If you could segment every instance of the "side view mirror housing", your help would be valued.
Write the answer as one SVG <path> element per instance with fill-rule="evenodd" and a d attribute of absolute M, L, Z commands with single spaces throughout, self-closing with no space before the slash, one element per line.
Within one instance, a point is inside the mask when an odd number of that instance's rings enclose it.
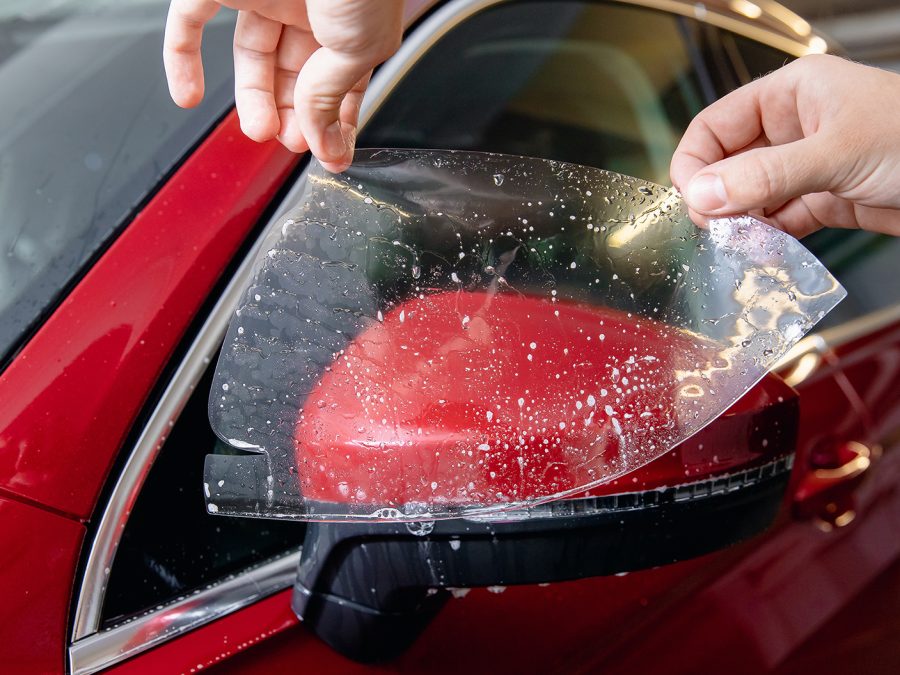
<path fill-rule="evenodd" d="M 788 483 L 796 434 L 798 406 L 796 394 L 776 376 L 770 375 L 712 424 L 659 459 L 628 476 L 584 495 L 478 519 L 456 519 L 417 523 L 309 523 L 292 599 L 292 607 L 309 629 L 342 654 L 358 661 L 375 662 L 393 658 L 407 648 L 435 616 L 454 588 L 555 582 L 645 569 L 692 558 L 729 546 L 764 531 L 776 516 Z"/>

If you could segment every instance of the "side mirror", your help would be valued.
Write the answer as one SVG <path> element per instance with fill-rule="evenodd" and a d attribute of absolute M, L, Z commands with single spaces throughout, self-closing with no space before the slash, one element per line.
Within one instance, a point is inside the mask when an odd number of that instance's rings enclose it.
<path fill-rule="evenodd" d="M 797 394 L 775 375 L 769 375 L 717 420 L 657 460 L 624 477 L 576 497 L 479 518 L 457 519 L 417 523 L 309 523 L 291 605 L 309 629 L 339 652 L 356 660 L 368 662 L 388 660 L 408 647 L 443 605 L 453 588 L 553 582 L 639 570 L 696 557 L 736 543 L 765 530 L 776 516 L 788 483 L 796 437 L 798 406 Z M 226 513 L 269 489 L 265 459 L 259 455 L 231 456 L 209 455 L 206 473 L 218 508 Z M 232 490 L 216 493 L 217 477 Z M 292 508 L 285 497 L 284 510 Z"/>

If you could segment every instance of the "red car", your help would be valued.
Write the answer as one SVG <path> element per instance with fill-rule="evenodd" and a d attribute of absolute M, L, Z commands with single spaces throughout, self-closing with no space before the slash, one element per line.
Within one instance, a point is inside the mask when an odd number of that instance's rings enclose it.
<path fill-rule="evenodd" d="M 215 359 L 262 231 L 290 206 L 306 162 L 273 144 L 257 145 L 241 135 L 231 104 L 230 19 L 224 12 L 204 38 L 208 99 L 198 110 L 180 111 L 167 98 L 159 61 L 165 1 L 78 5 L 48 2 L 0 11 L 0 196 L 0 356 L 0 672 L 188 672 L 217 667 L 222 672 L 649 672 L 898 672 L 900 659 L 900 287 L 894 273 L 900 242 L 879 234 L 843 230 L 818 233 L 804 241 L 848 289 L 849 297 L 765 380 L 721 418 L 671 453 L 591 497 L 551 503 L 539 519 L 443 520 L 432 527 L 314 524 L 209 516 L 202 491 L 204 456 L 229 453 L 211 431 L 206 406 Z M 405 45 L 374 77 L 364 110 L 360 145 L 488 150 L 571 161 L 665 182 L 672 149 L 693 114 L 725 92 L 797 55 L 826 48 L 803 20 L 773 3 L 452 1 L 409 3 Z M 446 564 L 444 578 L 420 576 L 432 553 Z"/>

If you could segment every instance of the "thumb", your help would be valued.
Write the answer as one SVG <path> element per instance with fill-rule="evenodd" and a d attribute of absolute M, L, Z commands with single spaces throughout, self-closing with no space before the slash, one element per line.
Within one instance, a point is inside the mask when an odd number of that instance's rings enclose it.
<path fill-rule="evenodd" d="M 818 134 L 786 144 L 753 149 L 714 163 L 698 171 L 691 179 L 683 196 L 691 209 L 706 216 L 740 213 L 752 210 L 778 207 L 793 198 L 812 193 L 829 191 L 837 181 L 841 160 L 837 153 L 826 151 L 829 144 Z"/>
<path fill-rule="evenodd" d="M 299 127 L 313 154 L 330 170 L 342 170 L 352 159 L 359 110 L 358 105 L 342 106 L 346 97 L 352 92 L 356 95 L 355 89 L 368 83 L 366 77 L 373 64 L 366 60 L 322 47 L 314 52 L 303 66 L 298 77 L 295 90 L 295 109 Z"/>

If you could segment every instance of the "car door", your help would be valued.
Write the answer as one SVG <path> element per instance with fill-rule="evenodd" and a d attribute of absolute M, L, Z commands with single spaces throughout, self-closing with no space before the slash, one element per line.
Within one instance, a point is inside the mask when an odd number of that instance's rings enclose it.
<path fill-rule="evenodd" d="M 489 10 L 469 2 L 451 2 L 410 36 L 403 51 L 373 80 L 360 144 L 495 150 L 581 162 L 665 182 L 672 149 L 691 117 L 736 79 L 733 68 L 703 22 L 640 7 L 572 2 L 499 3 Z M 233 671 L 294 667 L 351 669 L 350 665 L 295 626 L 284 590 L 290 585 L 304 526 L 211 518 L 204 513 L 199 470 L 215 442 L 205 417 L 209 372 L 233 301 L 248 270 L 239 271 L 184 356 L 145 429 L 174 420 L 174 426 L 147 476 L 133 509 L 114 514 L 127 521 L 111 550 L 116 553 L 109 568 L 88 565 L 85 574 L 109 578 L 96 614 L 96 633 L 77 634 L 69 655 L 75 672 L 88 672 L 120 662 L 121 671 L 147 671 L 162 667 L 190 671 L 228 661 Z M 576 669 L 627 663 L 626 646 L 656 666 L 668 649 L 646 650 L 642 646 L 662 639 L 682 614 L 697 606 L 693 599 L 764 544 L 760 540 L 720 554 L 623 577 L 592 579 L 552 586 L 464 591 L 395 665 L 397 670 L 448 672 L 488 664 L 503 673 L 566 666 Z M 851 408 L 854 388 L 841 385 L 840 369 L 817 369 L 823 387 L 838 392 L 826 401 L 840 410 Z M 530 648 L 497 650 L 497 641 L 514 639 Z M 686 672 L 697 660 L 687 654 L 681 664 Z M 143 435 L 153 448 L 163 436 Z M 464 640 L 467 650 L 453 649 Z"/>

